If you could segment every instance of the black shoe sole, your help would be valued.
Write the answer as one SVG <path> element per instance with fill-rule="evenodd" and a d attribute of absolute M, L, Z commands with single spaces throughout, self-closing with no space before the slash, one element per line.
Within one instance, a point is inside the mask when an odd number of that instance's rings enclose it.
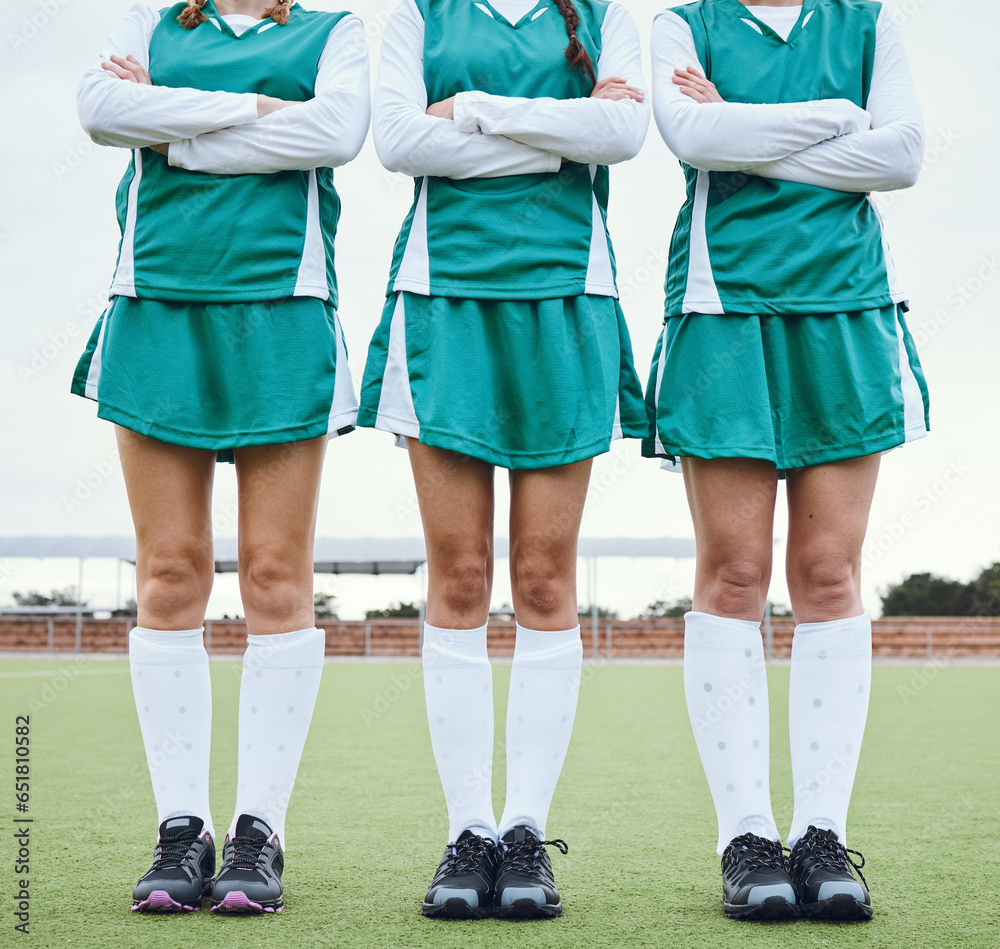
<path fill-rule="evenodd" d="M 789 903 L 783 896 L 773 896 L 767 898 L 758 904 L 731 904 L 723 902 L 726 918 L 764 922 L 786 920 L 798 918 L 799 914 L 799 907 L 795 904 Z"/>
<path fill-rule="evenodd" d="M 492 907 L 473 907 L 463 898 L 451 898 L 441 904 L 423 902 L 421 910 L 423 916 L 430 918 L 467 920 L 474 919 L 483 919 L 492 915 Z"/>
<path fill-rule="evenodd" d="M 818 902 L 801 904 L 800 909 L 801 916 L 806 919 L 822 921 L 867 921 L 871 920 L 873 912 L 870 904 L 863 903 L 848 894 L 838 894 L 827 900 Z"/>
<path fill-rule="evenodd" d="M 562 903 L 554 904 L 540 904 L 530 899 L 520 899 L 507 906 L 495 905 L 493 914 L 496 918 L 522 920 L 555 918 L 561 916 L 563 911 Z"/>

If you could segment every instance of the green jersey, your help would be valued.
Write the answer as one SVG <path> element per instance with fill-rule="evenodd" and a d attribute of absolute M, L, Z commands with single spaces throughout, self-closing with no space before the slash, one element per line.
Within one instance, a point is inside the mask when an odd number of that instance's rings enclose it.
<path fill-rule="evenodd" d="M 698 312 L 776 314 L 847 312 L 888 306 L 893 302 L 892 271 L 877 210 L 864 194 L 757 176 L 747 171 L 706 171 L 683 164 L 687 196 L 674 228 L 667 274 L 665 313 L 669 318 L 697 308 Z M 873 71 L 877 20 L 883 4 L 874 0 L 804 0 L 799 16 L 786 41 L 737 0 L 698 0 L 670 11 L 687 23 L 706 74 L 726 102 L 766 104 L 843 99 L 865 109 Z"/>
<path fill-rule="evenodd" d="M 546 299 L 593 293 L 615 296 L 613 254 L 607 232 L 608 166 L 564 161 L 559 171 L 463 179 L 429 176 L 416 178 L 414 200 L 395 246 L 388 292 L 406 290 L 425 295 L 493 299 Z M 593 84 L 581 70 L 570 66 L 564 57 L 567 40 L 565 21 L 552 0 L 543 0 L 513 25 L 484 2 L 465 0 L 415 0 L 424 24 L 423 70 L 428 102 L 434 103 L 468 90 L 513 97 L 568 99 L 590 96 Z M 610 4 L 604 0 L 575 0 L 580 21 L 576 35 L 596 65 L 602 49 L 601 27 Z"/>
<path fill-rule="evenodd" d="M 118 189 L 117 208 L 122 237 L 111 294 L 155 299 L 197 301 L 262 300 L 293 296 L 312 296 L 338 303 L 334 265 L 334 237 L 341 207 L 330 168 L 260 174 L 212 174 L 171 167 L 166 157 L 150 149 L 137 149 Z M 149 43 L 149 73 L 154 85 L 240 93 L 257 93 L 295 101 L 312 99 L 319 60 L 334 25 L 348 13 L 315 12 L 293 5 L 287 25 L 280 26 L 268 18 L 237 36 L 209 0 L 204 11 L 209 20 L 188 31 L 176 19 L 186 4 L 179 3 L 163 11 Z"/>

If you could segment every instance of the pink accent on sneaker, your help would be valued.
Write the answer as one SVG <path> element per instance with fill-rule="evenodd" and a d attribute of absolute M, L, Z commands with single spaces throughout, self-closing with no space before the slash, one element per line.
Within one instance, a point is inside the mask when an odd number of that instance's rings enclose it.
<path fill-rule="evenodd" d="M 163 890 L 154 891 L 141 903 L 132 905 L 132 911 L 155 912 L 172 912 L 199 911 L 201 907 L 184 905 L 173 900 L 167 892 Z"/>
<path fill-rule="evenodd" d="M 254 913 L 271 913 L 280 912 L 282 908 L 265 907 L 248 899 L 242 891 L 232 891 L 225 896 L 223 900 L 211 907 L 211 912 Z"/>

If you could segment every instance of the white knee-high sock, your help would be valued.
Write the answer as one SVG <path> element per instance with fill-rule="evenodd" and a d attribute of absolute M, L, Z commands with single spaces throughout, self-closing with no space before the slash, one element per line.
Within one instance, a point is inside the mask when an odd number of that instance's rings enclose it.
<path fill-rule="evenodd" d="M 496 840 L 496 825 L 492 802 L 492 774 L 494 726 L 492 670 L 487 653 L 487 625 L 469 630 L 442 629 L 425 624 L 422 651 L 424 688 L 431 742 L 446 802 L 449 821 L 449 841 L 455 841 L 464 830 Z"/>
<path fill-rule="evenodd" d="M 239 815 L 250 814 L 266 821 L 285 848 L 285 815 L 311 721 L 322 673 L 326 633 L 316 627 L 280 634 L 250 635 L 244 657 L 240 691 L 237 796 L 235 811 L 229 834 L 234 834 Z"/>
<path fill-rule="evenodd" d="M 795 627 L 792 649 L 789 692 L 789 724 L 794 793 L 794 811 L 788 842 L 793 847 L 811 823 L 821 829 L 833 830 L 846 847 L 846 819 L 867 717 L 871 683 L 871 621 L 868 612 L 859 616 L 828 622 L 801 624 Z"/>
<path fill-rule="evenodd" d="M 757 623 L 691 611 L 685 615 L 684 680 L 686 699 L 693 732 L 717 813 L 719 832 L 717 851 L 720 856 L 731 839 L 748 832 L 772 840 L 780 839 L 772 813 L 769 786 L 769 729 L 767 684 L 762 637 Z"/>
<path fill-rule="evenodd" d="M 160 823 L 170 818 L 191 815 L 203 819 L 205 829 L 215 836 L 209 808 L 209 771 L 212 707 L 209 663 L 202 636 L 203 629 L 164 631 L 135 627 L 129 632 L 129 659 L 134 696 Z"/>
<path fill-rule="evenodd" d="M 517 825 L 526 825 L 543 839 L 549 809 L 568 748 L 577 706 L 582 664 L 582 645 L 579 626 L 563 631 L 539 631 L 525 628 L 518 623 L 511 674 L 506 726 L 507 781 L 505 806 L 499 827 L 501 837 Z"/>

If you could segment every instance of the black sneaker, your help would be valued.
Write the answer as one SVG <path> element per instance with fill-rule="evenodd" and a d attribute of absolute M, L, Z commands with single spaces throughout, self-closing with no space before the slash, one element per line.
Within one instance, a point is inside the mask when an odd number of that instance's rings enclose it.
<path fill-rule="evenodd" d="M 793 918 L 797 915 L 795 887 L 789 874 L 785 850 L 779 842 L 748 833 L 732 839 L 722 855 L 723 899 L 725 916 L 736 919 L 772 921 Z"/>
<path fill-rule="evenodd" d="M 211 890 L 212 912 L 246 913 L 280 912 L 283 906 L 283 891 L 281 881 L 283 866 L 283 851 L 279 840 L 265 821 L 244 813 L 238 819 L 234 837 L 227 836 L 224 844 L 222 866 Z"/>
<path fill-rule="evenodd" d="M 845 848 L 833 830 L 822 830 L 810 825 L 791 851 L 790 864 L 791 873 L 798 889 L 801 915 L 813 919 L 850 921 L 867 921 L 873 916 L 869 891 L 861 869 L 864 865 L 864 857 L 859 852 Z M 860 863 L 855 863 L 850 854 L 860 857 Z M 857 871 L 860 882 L 854 876 L 852 869 Z"/>
<path fill-rule="evenodd" d="M 526 826 L 518 825 L 500 839 L 500 864 L 496 875 L 495 916 L 502 918 L 532 919 L 561 916 L 563 907 L 555 884 L 551 864 L 544 846 L 553 845 L 564 854 L 568 852 L 568 845 L 563 840 L 542 841 Z"/>
<path fill-rule="evenodd" d="M 498 859 L 496 843 L 492 839 L 480 837 L 465 829 L 455 842 L 449 843 L 422 904 L 422 914 L 429 917 L 452 919 L 478 919 L 492 914 L 496 870 Z"/>
<path fill-rule="evenodd" d="M 213 839 L 207 831 L 203 833 L 203 820 L 192 815 L 165 820 L 160 826 L 152 866 L 134 886 L 132 910 L 143 912 L 179 912 L 200 910 L 202 899 L 211 888 L 215 867 L 215 847 Z"/>

